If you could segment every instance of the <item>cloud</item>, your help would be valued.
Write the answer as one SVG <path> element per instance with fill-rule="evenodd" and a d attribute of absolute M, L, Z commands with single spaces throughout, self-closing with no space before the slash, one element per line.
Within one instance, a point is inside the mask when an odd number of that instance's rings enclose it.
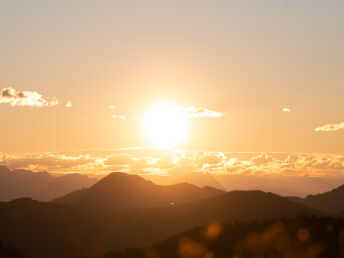
<path fill-rule="evenodd" d="M 112 118 L 115 119 L 119 119 L 123 120 L 126 119 L 126 116 L 122 115 L 112 115 Z"/>
<path fill-rule="evenodd" d="M 322 131 L 328 132 L 329 131 L 336 131 L 342 129 L 344 129 L 344 122 L 340 123 L 330 124 L 326 124 L 322 126 L 315 128 L 316 133 L 317 132 Z"/>
<path fill-rule="evenodd" d="M 286 108 L 286 107 L 281 110 L 284 112 L 291 112 L 291 109 L 290 108 Z"/>
<path fill-rule="evenodd" d="M 201 118 L 206 117 L 219 118 L 225 115 L 225 113 L 212 110 L 204 108 L 197 108 L 193 106 L 189 106 L 191 107 L 186 107 L 185 110 L 188 114 L 190 117 L 195 118 Z"/>
<path fill-rule="evenodd" d="M 223 158 L 224 158 L 222 154 L 220 153 L 213 153 L 215 152 L 207 153 L 200 152 L 198 153 L 197 153 L 196 157 L 198 161 L 201 165 L 216 165 L 222 162 L 223 162 Z"/>
<path fill-rule="evenodd" d="M 29 169 L 35 171 L 41 171 L 45 170 L 50 172 L 63 173 L 75 172 L 85 174 L 105 174 L 113 171 L 117 171 L 129 173 L 180 176 L 194 172 L 207 172 L 220 175 L 240 176 L 248 176 L 252 179 L 259 177 L 269 178 L 304 177 L 310 178 L 310 180 L 323 179 L 344 180 L 344 155 L 328 154 L 290 153 L 233 153 L 211 152 L 175 151 L 171 150 L 167 151 L 150 151 L 146 149 L 105 150 L 84 150 L 72 152 L 61 153 L 9 154 L 0 153 L 0 165 L 5 165 L 13 169 Z"/>
<path fill-rule="evenodd" d="M 70 172 L 70 171 L 77 172 L 81 170 L 80 166 L 89 165 L 96 162 L 95 158 L 85 155 L 70 156 L 52 153 L 40 153 L 38 154 L 10 155 L 3 155 L 0 161 L 0 165 L 5 165 L 12 169 L 28 169 L 32 170 L 37 171 L 47 170 L 53 172 L 59 171 L 63 171 Z"/>
<path fill-rule="evenodd" d="M 116 120 L 125 120 L 127 117 L 124 115 L 113 114 L 112 116 L 113 120 L 113 122 L 114 124 Z M 111 110 L 114 110 L 115 108 L 115 106 L 111 105 L 110 104 L 107 108 Z"/>
<path fill-rule="evenodd" d="M 306 195 L 306 194 L 323 192 L 340 185 L 344 178 L 344 154 L 291 153 L 240 153 L 193 151 L 181 151 L 140 148 L 130 148 L 126 149 L 95 149 L 75 151 L 50 153 L 8 154 L 0 153 L 0 165 L 5 165 L 12 169 L 28 169 L 34 171 L 45 171 L 62 174 L 71 172 L 92 175 L 105 175 L 113 171 L 137 174 L 143 176 L 165 176 L 164 182 L 172 184 L 179 178 L 193 172 L 208 172 L 214 174 L 224 186 L 231 190 L 240 189 L 255 189 L 282 193 L 287 196 L 298 194 Z"/>
<path fill-rule="evenodd" d="M 7 87 L 9 88 L 3 88 L 0 93 L 0 104 L 6 103 L 11 105 L 12 106 L 19 106 L 40 107 L 54 106 L 60 103 L 58 101 L 55 97 L 48 98 L 44 98 L 42 95 L 35 91 L 20 91 L 22 92 L 17 91 L 11 87 Z"/>
<path fill-rule="evenodd" d="M 260 165 L 272 162 L 274 161 L 274 158 L 272 156 L 268 155 L 265 153 L 261 153 L 261 154 L 252 158 L 251 161 L 257 165 Z"/>
<path fill-rule="evenodd" d="M 65 107 L 70 108 L 73 106 L 72 102 L 70 101 L 68 101 L 65 106 Z"/>

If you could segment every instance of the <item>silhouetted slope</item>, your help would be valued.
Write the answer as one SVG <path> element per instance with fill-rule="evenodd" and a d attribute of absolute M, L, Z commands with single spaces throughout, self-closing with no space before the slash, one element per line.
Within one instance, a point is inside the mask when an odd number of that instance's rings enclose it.
<path fill-rule="evenodd" d="M 4 166 L 0 166 L 0 201 L 7 201 L 18 198 L 27 197 L 43 201 L 49 201 L 57 197 L 81 188 L 89 187 L 95 183 L 97 179 L 90 178 L 84 175 L 76 174 L 71 174 L 60 176 L 53 176 L 46 172 L 33 172 L 29 170 L 10 170 Z"/>
<path fill-rule="evenodd" d="M 59 197 L 53 200 L 53 202 L 64 204 L 72 205 L 73 203 L 78 201 L 88 190 L 88 188 L 82 188 L 84 189 L 77 190 L 67 194 L 61 197 Z"/>
<path fill-rule="evenodd" d="M 91 187 L 89 189 L 75 192 L 54 200 L 55 202 L 67 204 L 95 212 L 104 213 L 108 213 L 122 211 L 136 208 L 140 208 L 160 206 L 166 206 L 170 204 L 177 204 L 191 202 L 197 200 L 215 196 L 225 192 L 208 187 L 200 188 L 190 184 L 185 183 L 165 186 L 157 185 L 136 175 L 130 175 L 122 173 L 111 173 Z"/>
<path fill-rule="evenodd" d="M 0 257 L 3 258 L 24 258 L 24 256 L 18 253 L 15 249 L 10 246 L 8 246 L 0 242 Z"/>
<path fill-rule="evenodd" d="M 225 191 L 227 190 L 220 184 L 220 183 L 212 174 L 208 173 L 203 173 L 199 172 L 201 173 L 191 173 L 181 178 L 176 182 L 180 183 L 184 183 L 182 182 L 193 184 L 200 187 L 208 186 L 211 187 Z"/>
<path fill-rule="evenodd" d="M 267 193 L 259 191 L 233 191 L 214 197 L 191 203 L 167 207 L 152 209 L 144 209 L 132 211 L 124 213 L 124 219 L 133 225 L 138 224 L 143 232 L 150 231 L 150 234 L 158 236 L 162 235 L 167 236 L 166 233 L 178 232 L 190 227 L 204 224 L 214 220 L 235 221 L 264 220 L 274 218 L 293 217 L 301 215 L 322 215 L 321 213 L 302 204 L 290 201 L 288 198 L 282 197 L 271 193 Z M 148 220 L 151 221 L 146 226 L 144 222 Z"/>
<path fill-rule="evenodd" d="M 245 192 L 237 191 L 190 203 L 145 209 L 140 209 L 109 215 L 91 213 L 68 206 L 52 202 L 44 203 L 25 198 L 5 203 L 0 203 L 0 239 L 12 246 L 20 252 L 32 258 L 38 257 L 43 258 L 78 257 L 94 253 L 102 253 L 108 250 L 117 250 L 131 246 L 147 244 L 160 240 L 172 234 L 178 233 L 189 228 L 218 220 L 230 222 L 235 221 L 266 220 L 270 218 L 293 217 L 303 214 L 319 214 L 319 213 L 301 204 L 295 203 L 287 199 L 273 194 L 256 191 Z"/>
<path fill-rule="evenodd" d="M 73 208 L 51 203 L 45 203 L 36 201 L 26 198 L 22 198 L 6 203 L 0 203 L 0 239 L 14 247 L 22 253 L 32 257 L 72 257 L 91 250 L 97 244 L 99 237 L 99 231 L 106 235 L 106 227 L 103 223 L 103 219 L 94 215 L 81 212 Z"/>
<path fill-rule="evenodd" d="M 323 257 L 343 257 L 344 253 L 344 238 L 343 234 L 344 220 L 332 218 L 310 218 L 305 217 L 301 218 L 284 220 L 258 222 L 229 224 L 216 222 L 189 230 L 181 234 L 170 237 L 157 244 L 143 248 L 133 248 L 118 252 L 110 252 L 103 256 L 99 256 L 96 258 L 136 258 L 159 257 L 167 258 L 186 257 L 239 257 L 243 258 L 260 257 L 277 257 L 281 258 L 294 257 L 306 257 L 310 258 Z"/>
<path fill-rule="evenodd" d="M 344 185 L 341 186 L 332 190 L 331 191 L 320 194 L 314 195 L 308 195 L 308 196 L 304 198 L 294 197 L 290 197 L 291 200 L 302 203 L 310 207 L 315 208 L 322 211 L 330 213 L 339 213 L 343 211 L 344 209 Z"/>

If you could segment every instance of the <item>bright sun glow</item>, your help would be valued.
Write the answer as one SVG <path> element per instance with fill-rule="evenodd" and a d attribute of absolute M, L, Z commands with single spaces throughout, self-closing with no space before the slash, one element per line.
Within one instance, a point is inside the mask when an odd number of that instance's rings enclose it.
<path fill-rule="evenodd" d="M 162 147 L 174 147 L 179 144 L 185 139 L 188 129 L 188 119 L 185 113 L 182 108 L 176 105 L 172 104 L 159 104 L 148 111 L 145 117 L 144 122 L 144 131 L 145 135 L 151 143 L 157 146 Z"/>

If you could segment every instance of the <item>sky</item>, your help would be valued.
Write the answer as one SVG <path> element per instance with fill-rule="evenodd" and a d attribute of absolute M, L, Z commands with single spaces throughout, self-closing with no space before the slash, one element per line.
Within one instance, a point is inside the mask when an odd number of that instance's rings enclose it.
<path fill-rule="evenodd" d="M 161 104 L 171 103 L 187 118 L 187 127 L 182 138 L 173 148 L 198 153 L 230 153 L 247 152 L 262 155 L 268 153 L 300 153 L 304 156 L 314 153 L 328 157 L 340 157 L 344 152 L 344 28 L 344 2 L 339 0 L 277 0 L 205 1 L 201 0 L 175 1 L 112 1 L 68 0 L 51 1 L 5 0 L 0 2 L 0 87 L 1 143 L 2 163 L 7 164 L 11 158 L 27 157 L 89 149 L 113 149 L 159 147 L 146 135 L 147 114 Z M 167 133 L 161 137 L 174 139 L 180 121 L 173 120 L 177 126 L 169 131 L 165 126 L 171 122 L 168 109 L 164 118 L 156 118 L 147 127 L 166 129 Z M 153 136 L 160 132 L 150 131 Z"/>

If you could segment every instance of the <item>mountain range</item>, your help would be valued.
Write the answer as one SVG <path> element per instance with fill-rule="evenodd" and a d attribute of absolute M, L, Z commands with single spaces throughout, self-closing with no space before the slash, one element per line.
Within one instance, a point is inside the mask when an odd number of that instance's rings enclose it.
<path fill-rule="evenodd" d="M 118 173 L 113 173 L 101 180 L 93 186 L 75 193 L 71 203 L 62 204 L 57 202 L 41 202 L 26 198 L 19 199 L 8 202 L 0 202 L 0 240 L 14 248 L 19 252 L 33 258 L 50 257 L 80 257 L 92 254 L 102 254 L 112 250 L 119 250 L 124 248 L 152 243 L 190 228 L 221 220 L 227 222 L 242 221 L 263 220 L 286 217 L 297 217 L 301 215 L 322 215 L 322 213 L 284 197 L 275 194 L 258 191 L 241 191 L 225 192 L 209 188 L 201 188 L 187 184 L 182 184 L 165 187 L 156 185 L 137 176 Z M 90 200 L 91 209 L 84 209 L 87 206 L 77 207 L 75 200 L 80 200 L 81 196 L 85 196 L 81 204 L 86 205 Z M 178 198 L 186 197 L 189 202 L 179 202 Z M 147 191 L 147 195 L 140 196 L 143 191 Z M 146 198 L 153 198 L 155 201 L 150 201 Z M 139 197 L 134 198 L 135 192 Z M 108 213 L 99 212 L 99 209 Z M 169 204 L 172 200 L 175 204 Z M 129 204 L 124 203 L 127 199 Z M 95 204 L 99 201 L 101 205 Z M 114 205 L 119 206 L 113 209 Z M 111 209 L 115 213 L 110 213 Z M 121 197 L 122 201 L 117 200 Z"/>
<path fill-rule="evenodd" d="M 221 190 L 226 191 L 226 189 L 213 175 L 209 173 L 195 172 L 196 173 L 191 173 L 186 175 L 182 177 L 177 180 L 177 183 L 183 183 L 183 182 L 192 184 L 200 187 L 204 187 L 207 186 L 212 187 L 216 189 L 220 189 Z"/>
<path fill-rule="evenodd" d="M 339 214 L 344 212 L 344 185 L 342 185 L 330 191 L 319 194 L 313 195 L 308 195 L 308 196 L 304 198 L 296 197 L 291 197 L 290 199 L 297 202 L 301 203 L 313 208 L 329 213 Z"/>
<path fill-rule="evenodd" d="M 54 202 L 71 205 L 71 206 L 99 213 L 111 213 L 133 209 L 164 206 L 172 205 L 191 202 L 198 200 L 215 196 L 224 193 L 224 191 L 209 187 L 198 187 L 194 185 L 186 183 L 181 183 L 173 185 L 166 185 L 164 186 L 155 184 L 136 175 L 130 175 L 118 172 L 114 172 L 102 179 L 94 185 L 87 189 L 82 189 L 55 199 Z"/>
<path fill-rule="evenodd" d="M 75 190 L 91 186 L 97 181 L 95 178 L 91 178 L 87 176 L 74 173 L 61 176 L 54 176 L 46 172 L 35 172 L 28 170 L 10 170 L 5 166 L 0 166 L 0 201 L 9 201 L 17 198 L 28 197 L 42 201 L 49 201 L 63 195 Z"/>

